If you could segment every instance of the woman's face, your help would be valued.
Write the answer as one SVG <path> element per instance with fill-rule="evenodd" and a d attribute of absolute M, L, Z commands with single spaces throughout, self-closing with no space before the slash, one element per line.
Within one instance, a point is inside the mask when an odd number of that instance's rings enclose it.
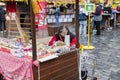
<path fill-rule="evenodd" d="M 65 29 L 64 28 L 60 34 L 61 36 L 65 37 L 65 34 L 66 36 L 68 31 Z"/>

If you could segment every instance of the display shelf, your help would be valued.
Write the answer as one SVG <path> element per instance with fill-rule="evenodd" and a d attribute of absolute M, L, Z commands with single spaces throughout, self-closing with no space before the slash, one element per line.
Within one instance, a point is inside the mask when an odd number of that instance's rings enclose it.
<path fill-rule="evenodd" d="M 73 22 L 73 18 L 75 18 L 74 14 L 68 14 L 64 15 L 65 14 L 59 16 L 59 21 L 64 23 L 65 22 Z M 53 15 L 47 15 L 47 20 L 48 24 L 51 23 L 55 23 L 55 16 Z"/>

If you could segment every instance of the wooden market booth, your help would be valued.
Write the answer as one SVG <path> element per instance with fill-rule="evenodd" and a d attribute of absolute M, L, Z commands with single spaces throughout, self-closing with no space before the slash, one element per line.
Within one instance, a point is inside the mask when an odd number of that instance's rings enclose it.
<path fill-rule="evenodd" d="M 78 47 L 79 41 L 79 23 L 78 19 L 79 9 L 79 0 L 77 0 L 73 2 L 76 2 L 76 32 L 77 36 L 76 34 L 77 37 L 76 48 L 78 48 L 78 49 L 71 50 L 70 52 L 65 52 L 67 53 L 60 54 L 58 58 L 44 62 L 43 63 L 39 63 L 40 67 L 40 71 L 37 70 L 39 70 L 38 68 L 33 66 L 34 76 L 34 80 L 41 80 L 39 79 L 44 80 L 79 80 L 79 53 L 78 55 L 79 49 Z M 34 52 L 35 53 L 37 52 L 33 50 L 33 54 L 34 56 L 33 55 L 33 60 L 37 59 L 36 58 L 36 54 L 34 54 Z M 40 76 L 36 75 L 34 74 L 40 74 Z M 34 43 L 33 46 L 36 46 Z M 34 37 L 35 39 L 35 36 Z M 36 72 L 37 71 L 39 72 Z"/>
<path fill-rule="evenodd" d="M 77 33 L 76 37 L 77 35 L 76 49 L 74 49 L 65 53 L 59 55 L 59 57 L 55 59 L 51 60 L 41 63 L 40 61 L 39 66 L 40 67 L 33 66 L 33 76 L 34 80 L 79 80 L 79 67 L 78 65 L 79 59 L 78 55 L 79 56 L 78 52 L 79 52 L 78 44 L 79 42 L 79 24 L 78 19 L 79 9 L 78 5 L 79 7 L 79 0 L 76 0 L 76 35 Z M 31 27 L 32 43 L 32 49 L 33 57 L 33 61 L 37 59 L 36 42 L 36 33 L 35 20 L 35 16 L 33 12 L 31 0 L 28 0 L 28 3 L 30 15 L 31 22 L 30 20 Z M 9 1 L 7 0 L 1 0 L 4 1 Z M 20 1 L 24 1 L 22 0 L 20 0 Z M 12 0 L 14 1 L 16 1 L 14 0 Z M 17 2 L 18 0 L 16 0 Z"/>

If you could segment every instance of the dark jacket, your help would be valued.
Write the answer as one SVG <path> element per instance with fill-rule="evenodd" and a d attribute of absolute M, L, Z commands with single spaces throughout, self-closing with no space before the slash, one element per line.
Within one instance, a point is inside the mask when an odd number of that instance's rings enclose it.
<path fill-rule="evenodd" d="M 94 21 L 101 21 L 102 19 L 102 15 L 101 14 L 102 10 L 102 6 L 100 5 L 98 5 L 95 10 L 94 17 Z"/>
<path fill-rule="evenodd" d="M 59 15 L 60 11 L 60 8 L 59 7 L 57 8 L 56 9 L 54 12 L 55 17 L 59 16 L 60 14 Z"/>
<path fill-rule="evenodd" d="M 102 8 L 101 5 L 97 6 L 94 14 L 95 15 L 99 15 L 97 16 L 101 15 L 101 9 L 102 11 L 101 7 Z"/>
<path fill-rule="evenodd" d="M 112 8 L 110 7 L 104 7 L 103 12 L 106 13 L 111 14 L 112 12 Z"/>
<path fill-rule="evenodd" d="M 120 6 L 117 6 L 116 10 L 119 11 L 120 11 Z"/>
<path fill-rule="evenodd" d="M 1 6 L 0 8 L 0 21 L 6 20 L 5 16 L 6 12 Z"/>
<path fill-rule="evenodd" d="M 80 15 L 79 13 L 79 21 L 83 21 L 87 20 L 87 15 L 85 13 L 81 13 Z"/>
<path fill-rule="evenodd" d="M 62 4 L 60 7 L 60 12 L 64 12 L 65 8 Z"/>

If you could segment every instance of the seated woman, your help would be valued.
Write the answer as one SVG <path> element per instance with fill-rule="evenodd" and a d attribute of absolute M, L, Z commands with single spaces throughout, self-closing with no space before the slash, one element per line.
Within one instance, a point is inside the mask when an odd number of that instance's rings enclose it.
<path fill-rule="evenodd" d="M 64 42 L 65 35 L 70 35 L 70 46 L 72 47 L 76 45 L 76 38 L 74 34 L 70 32 L 68 28 L 64 26 L 60 26 L 59 30 L 58 31 L 52 38 L 49 43 L 50 46 L 55 45 L 53 44 L 57 41 L 61 41 Z M 80 47 L 80 44 L 79 45 Z"/>

